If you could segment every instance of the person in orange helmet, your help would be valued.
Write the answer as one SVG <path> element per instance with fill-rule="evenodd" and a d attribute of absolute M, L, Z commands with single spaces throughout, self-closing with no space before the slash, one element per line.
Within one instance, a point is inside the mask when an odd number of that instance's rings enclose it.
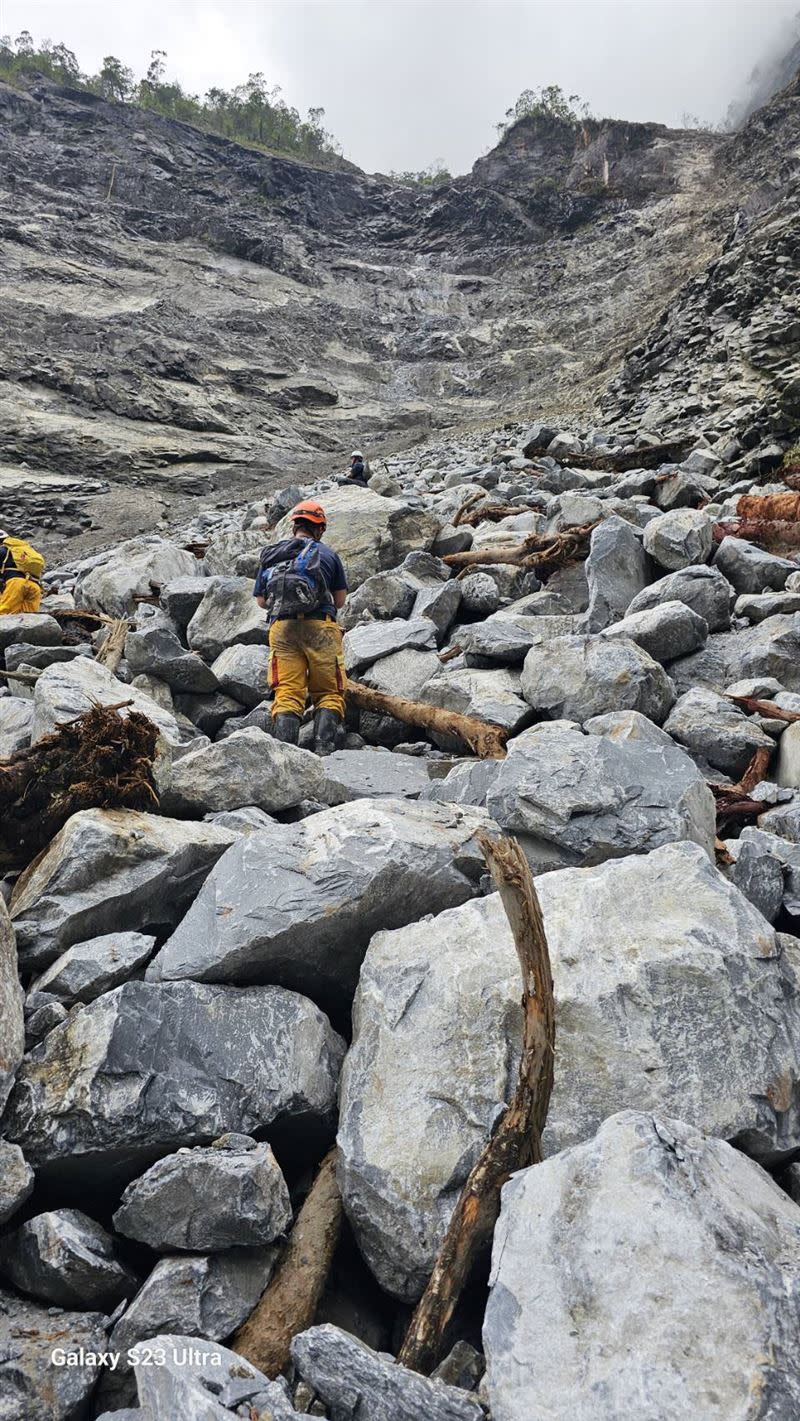
<path fill-rule="evenodd" d="M 327 526 L 324 509 L 315 500 L 303 500 L 291 510 L 292 537 L 264 547 L 253 593 L 259 605 L 267 611 L 269 626 L 268 682 L 274 693 L 272 713 L 273 734 L 282 741 L 296 745 L 307 697 L 311 697 L 315 709 L 314 738 L 317 754 L 328 755 L 336 748 L 336 740 L 343 723 L 346 683 L 341 630 L 337 622 L 337 612 L 344 604 L 347 593 L 346 571 L 338 554 L 321 540 Z"/>

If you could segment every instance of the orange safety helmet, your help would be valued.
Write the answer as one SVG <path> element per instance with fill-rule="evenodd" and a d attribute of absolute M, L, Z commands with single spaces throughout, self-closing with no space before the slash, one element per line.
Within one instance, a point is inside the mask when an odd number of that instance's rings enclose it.
<path fill-rule="evenodd" d="M 301 520 L 318 527 L 324 531 L 327 525 L 326 515 L 323 508 L 318 502 L 311 500 L 302 500 L 291 510 L 290 517 L 292 522 Z"/>

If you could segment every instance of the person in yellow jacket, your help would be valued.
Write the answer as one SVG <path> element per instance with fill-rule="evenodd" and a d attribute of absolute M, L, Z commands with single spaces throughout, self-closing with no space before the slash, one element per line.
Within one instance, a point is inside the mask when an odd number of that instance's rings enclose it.
<path fill-rule="evenodd" d="M 44 557 L 26 541 L 11 536 L 0 529 L 0 615 L 38 612 L 42 597 L 41 579 L 45 566 Z"/>
<path fill-rule="evenodd" d="M 272 713 L 273 735 L 284 742 L 297 744 L 307 696 L 311 697 L 315 709 L 314 748 L 320 756 L 330 754 L 336 747 L 336 737 L 344 719 L 346 683 L 341 630 L 335 619 L 347 596 L 347 579 L 339 554 L 320 540 L 327 526 L 323 508 L 314 500 L 303 500 L 291 510 L 292 537 L 265 547 L 253 591 L 258 604 L 268 611 L 270 653 L 268 679 L 274 694 Z"/>

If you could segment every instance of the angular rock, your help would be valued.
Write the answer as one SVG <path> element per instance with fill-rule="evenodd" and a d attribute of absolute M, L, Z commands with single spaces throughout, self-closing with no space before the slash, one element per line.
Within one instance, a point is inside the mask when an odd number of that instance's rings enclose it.
<path fill-rule="evenodd" d="M 253 645 L 266 646 L 268 639 L 268 628 L 264 611 L 258 607 L 252 594 L 253 583 L 250 579 L 236 578 L 215 578 L 209 582 L 201 601 L 188 623 L 186 631 L 189 647 L 207 660 L 214 661 L 225 650 L 235 645 Z"/>
<path fill-rule="evenodd" d="M 745 593 L 737 597 L 734 608 L 735 615 L 751 622 L 759 622 L 770 616 L 800 612 L 800 593 L 768 592 L 764 593 Z"/>
<path fill-rule="evenodd" d="M 417 594 L 411 585 L 396 572 L 387 572 L 376 573 L 365 581 L 354 591 L 348 595 L 347 601 L 339 619 L 345 631 L 362 624 L 376 620 L 381 621 L 409 617 Z"/>
<path fill-rule="evenodd" d="M 362 750 L 343 750 L 334 752 L 322 761 L 324 780 L 318 796 L 326 805 L 333 806 L 357 799 L 386 797 L 405 799 L 416 799 L 431 785 L 427 763 L 423 760 L 379 748 L 370 747 Z"/>
<path fill-rule="evenodd" d="M 503 667 L 488 669 L 456 669 L 445 666 L 427 681 L 420 694 L 422 702 L 501 726 L 512 734 L 523 726 L 531 717 L 531 710 L 521 694 L 519 673 Z M 436 732 L 431 736 L 441 748 L 461 750 L 461 743 L 457 737 L 449 736 Z"/>
<path fill-rule="evenodd" d="M 440 521 L 430 513 L 397 499 L 383 497 L 369 490 L 340 487 L 325 491 L 322 500 L 327 519 L 326 541 L 337 550 L 344 563 L 349 585 L 354 590 L 369 577 L 386 568 L 395 568 L 411 550 L 431 548 L 440 526 Z M 275 528 L 275 539 L 290 536 L 292 530 L 285 517 Z"/>
<path fill-rule="evenodd" d="M 20 876 L 12 896 L 11 916 L 16 932 L 20 966 L 26 972 L 42 970 L 74 944 L 96 936 L 128 930 L 158 932 L 175 925 L 217 859 L 237 838 L 235 832 L 213 825 L 187 822 L 132 811 L 86 810 L 72 816 L 44 853 Z"/>
<path fill-rule="evenodd" d="M 174 623 L 184 632 L 189 622 L 202 601 L 209 586 L 207 574 L 175 578 L 161 588 L 160 604 Z"/>
<path fill-rule="evenodd" d="M 33 701 L 12 695 L 0 699 L 0 760 L 8 759 L 20 749 L 27 748 L 30 744 L 33 731 L 34 709 Z"/>
<path fill-rule="evenodd" d="M 173 690 L 178 692 L 200 694 L 214 692 L 217 688 L 216 678 L 211 670 L 195 652 L 187 651 L 175 634 L 162 627 L 128 633 L 125 644 L 125 656 L 131 671 L 155 677 L 163 681 Z"/>
<path fill-rule="evenodd" d="M 727 535 L 720 544 L 714 560 L 714 565 L 727 579 L 738 593 L 762 593 L 768 589 L 779 590 L 783 589 L 789 576 L 798 570 L 798 563 L 774 555 L 745 540 Z"/>
<path fill-rule="evenodd" d="M 733 681 L 749 678 L 775 678 L 787 691 L 800 692 L 800 614 L 772 617 L 734 633 L 711 636 L 702 650 L 670 664 L 670 672 L 679 695 L 698 685 L 722 692 Z"/>
<path fill-rule="evenodd" d="M 46 992 L 69 1005 L 79 1002 L 87 1003 L 125 982 L 146 965 L 152 953 L 156 940 L 155 936 L 132 931 L 102 935 L 73 945 L 50 965 L 31 985 L 30 992 Z"/>
<path fill-rule="evenodd" d="M 8 909 L 4 900 L 0 898 L 0 1113 L 5 1104 L 12 1086 L 16 1070 L 22 1059 L 24 1047 L 23 993 L 19 982 L 16 940 Z"/>
<path fill-rule="evenodd" d="M 228 1134 L 207 1147 L 186 1148 L 159 1161 L 126 1188 L 113 1220 L 119 1233 L 149 1245 L 157 1251 L 184 1250 L 203 1252 L 271 1243 L 291 1225 L 292 1211 L 286 1182 L 270 1146 L 243 1135 Z"/>
<path fill-rule="evenodd" d="M 800 721 L 787 724 L 780 738 L 776 774 L 776 778 L 778 785 L 791 788 L 800 788 Z"/>
<path fill-rule="evenodd" d="M 442 667 L 436 652 L 408 648 L 387 656 L 375 663 L 359 679 L 369 686 L 389 694 L 417 701 L 427 680 Z"/>
<path fill-rule="evenodd" d="M 152 980 L 278 982 L 333 1005 L 349 1004 L 368 941 L 376 929 L 396 926 L 467 900 L 476 893 L 485 867 L 476 834 L 494 827 L 483 811 L 409 801 L 359 800 L 312 816 L 295 825 L 280 825 L 240 840 L 224 857 L 180 925 L 147 970 Z"/>
<path fill-rule="evenodd" d="M 103 705 L 129 705 L 118 713 L 124 717 L 131 711 L 141 712 L 156 725 L 169 744 L 179 744 L 183 738 L 175 717 L 137 689 L 120 681 L 102 665 L 82 656 L 71 662 L 51 665 L 42 672 L 36 683 L 33 700 L 34 710 L 32 741 L 36 743 L 63 723 L 73 720 L 96 703 Z"/>
<path fill-rule="evenodd" d="M 213 739 L 226 721 L 241 714 L 243 709 L 242 704 L 233 698 L 220 692 L 206 695 L 175 695 L 175 709 L 181 714 L 186 716 L 204 734 Z"/>
<path fill-rule="evenodd" d="M 710 632 L 727 631 L 730 625 L 730 611 L 733 595 L 731 585 L 717 567 L 698 564 L 685 567 L 661 578 L 647 587 L 634 598 L 627 610 L 629 615 L 654 608 L 666 602 L 680 601 L 689 607 L 707 623 Z"/>
<path fill-rule="evenodd" d="M 606 638 L 628 637 L 643 649 L 655 660 L 663 664 L 692 653 L 704 645 L 708 637 L 708 624 L 681 601 L 660 603 L 654 608 L 628 614 L 604 633 Z"/>
<path fill-rule="evenodd" d="M 649 522 L 644 531 L 644 549 L 660 566 L 672 571 L 707 562 L 710 557 L 713 545 L 712 532 L 712 521 L 705 512 L 684 508 L 665 513 Z"/>
<path fill-rule="evenodd" d="M 461 601 L 460 608 L 461 616 L 484 618 L 495 612 L 500 604 L 500 595 L 495 581 L 486 573 L 477 571 L 470 574 L 458 583 L 461 590 Z"/>
<path fill-rule="evenodd" d="M 140 673 L 133 677 L 130 682 L 131 686 L 147 695 L 163 709 L 173 714 L 175 709 L 171 688 L 165 682 L 145 673 Z"/>
<path fill-rule="evenodd" d="M 233 1249 L 208 1255 L 194 1253 L 167 1257 L 159 1261 L 132 1302 L 114 1328 L 110 1340 L 112 1348 L 125 1351 L 158 1332 L 180 1333 L 214 1342 L 230 1335 L 250 1313 L 267 1284 L 274 1269 L 277 1251 L 271 1247 Z"/>
<path fill-rule="evenodd" d="M 334 1421 L 360 1421 L 361 1417 L 374 1421 L 461 1421 L 484 1421 L 484 1412 L 478 1400 L 459 1389 L 428 1378 L 399 1365 L 384 1354 L 377 1353 L 353 1336 L 330 1324 L 310 1328 L 294 1337 L 291 1346 L 292 1360 L 299 1373 L 322 1399 Z"/>
<path fill-rule="evenodd" d="M 14 643 L 5 649 L 5 667 L 9 672 L 24 666 L 40 669 L 57 662 L 70 661 L 80 656 L 92 657 L 93 651 L 90 643 L 86 642 L 75 645 L 65 646 L 37 646 L 26 643 Z"/>
<path fill-rule="evenodd" d="M 800 1235 L 796 1206 L 758 1166 L 720 1140 L 706 1139 L 697 1129 L 674 1119 L 627 1110 L 606 1121 L 594 1139 L 515 1176 L 503 1190 L 501 1214 L 494 1241 L 490 1295 L 483 1329 L 489 1403 L 496 1421 L 527 1421 L 545 1415 L 553 1421 L 617 1421 L 630 1413 L 634 1395 L 637 1421 L 728 1421 L 734 1417 L 793 1416 L 800 1396 L 800 1368 L 789 1340 L 794 1334 L 793 1300 L 800 1285 Z"/>
<path fill-rule="evenodd" d="M 735 854 L 740 854 L 746 844 L 756 846 L 762 854 L 768 854 L 778 859 L 782 866 L 784 878 L 783 897 L 783 904 L 787 912 L 795 916 L 800 916 L 800 847 L 775 833 L 769 832 L 759 827 L 748 825 L 743 829 L 738 841 L 726 841 L 726 847 Z"/>
<path fill-rule="evenodd" d="M 547 713 L 553 718 L 565 718 L 583 722 L 595 715 L 614 710 L 636 710 L 659 724 L 665 719 L 675 699 L 674 688 L 664 669 L 634 642 L 624 638 L 613 640 L 597 637 L 572 635 L 535 643 L 525 657 L 521 682 L 523 697 L 534 710 Z"/>
<path fill-rule="evenodd" d="M 636 536 L 629 524 L 614 515 L 598 524 L 591 536 L 589 554 L 586 560 L 585 569 L 589 590 L 589 604 L 587 614 L 587 631 L 599 632 L 624 616 L 632 600 L 648 585 L 648 565 L 641 538 Z"/>
<path fill-rule="evenodd" d="M 697 688 L 687 692 L 678 699 L 664 724 L 664 729 L 680 744 L 686 747 L 692 754 L 700 756 L 715 768 L 738 780 L 755 753 L 761 749 L 773 750 L 774 742 L 757 724 L 750 720 L 730 701 L 707 689 Z"/>
<path fill-rule="evenodd" d="M 269 651 L 266 645 L 244 645 L 236 644 L 221 652 L 214 661 L 211 669 L 222 691 L 248 707 L 254 708 L 262 702 L 268 693 L 267 675 L 269 660 Z"/>
<path fill-rule="evenodd" d="M 179 577 L 196 575 L 198 565 L 194 555 L 161 538 L 144 537 L 132 539 L 120 545 L 99 564 L 79 574 L 75 587 L 75 598 L 78 606 L 117 618 L 132 616 L 137 610 L 137 596 L 150 597 L 153 591 Z"/>
<path fill-rule="evenodd" d="M 83 1179 L 127 1177 L 180 1146 L 207 1143 L 228 1131 L 252 1134 L 280 1124 L 297 1137 L 329 1129 L 343 1047 L 324 1015 L 310 1001 L 276 986 L 239 989 L 190 983 L 131 982 L 72 1012 L 23 1063 L 9 1103 L 5 1125 L 6 1137 L 19 1144 L 34 1167 L 50 1166 Z"/>
<path fill-rule="evenodd" d="M 160 785 L 162 808 L 168 813 L 188 814 L 197 818 L 208 812 L 220 812 L 251 805 L 271 814 L 295 806 L 303 800 L 321 797 L 324 779 L 321 759 L 307 750 L 280 742 L 260 729 L 254 727 L 235 732 L 221 741 L 188 753 L 170 767 L 166 780 Z"/>
<path fill-rule="evenodd" d="M 34 1183 L 34 1174 L 18 1146 L 4 1140 L 0 1140 L 0 1225 L 5 1224 L 30 1196 Z"/>
<path fill-rule="evenodd" d="M 461 584 L 454 579 L 446 582 L 421 587 L 414 602 L 413 618 L 426 618 L 433 622 L 436 630 L 438 644 L 442 643 L 451 624 L 459 611 L 462 598 Z"/>
<path fill-rule="evenodd" d="M 437 644 L 436 627 L 429 617 L 415 615 L 411 618 L 385 621 L 375 621 L 358 626 L 345 633 L 343 644 L 346 671 L 356 677 L 375 662 L 394 653 L 407 649 L 427 650 L 434 649 Z"/>
<path fill-rule="evenodd" d="M 784 892 L 784 871 L 781 858 L 752 840 L 736 841 L 738 850 L 733 864 L 727 871 L 727 875 L 739 890 L 763 915 L 769 923 L 774 923 L 783 904 Z"/>
<path fill-rule="evenodd" d="M 90 1217 L 76 1209 L 58 1209 L 32 1217 L 0 1242 L 0 1273 L 18 1289 L 38 1301 L 68 1308 L 103 1309 L 110 1312 L 122 1299 L 132 1299 L 139 1287 L 137 1277 L 116 1257 L 112 1236 Z"/>
<path fill-rule="evenodd" d="M 107 1348 L 106 1317 L 102 1314 L 83 1311 L 57 1313 L 21 1298 L 14 1293 L 0 1290 L 0 1397 L 8 1421 L 71 1421 L 80 1415 L 100 1375 L 101 1369 L 93 1360 Z M 56 1347 L 79 1358 L 78 1365 L 53 1365 L 52 1354 Z"/>
<path fill-rule="evenodd" d="M 10 646 L 19 643 L 27 643 L 38 646 L 59 646 L 64 639 L 59 622 L 52 616 L 42 613 L 5 614 L 0 621 L 0 652 Z"/>
<path fill-rule="evenodd" d="M 178 1421 L 227 1421 L 235 1407 L 240 1414 L 256 1416 L 262 1421 L 295 1421 L 297 1414 L 289 1398 L 284 1380 L 270 1381 L 237 1354 L 216 1343 L 211 1349 L 205 1339 L 177 1334 L 163 1334 L 142 1339 L 140 1350 L 143 1360 L 134 1367 L 142 1410 L 130 1413 L 131 1421 Z M 164 1365 L 147 1365 L 145 1349 L 150 1356 L 164 1356 Z M 128 1421 L 127 1413 L 110 1413 L 107 1421 Z"/>

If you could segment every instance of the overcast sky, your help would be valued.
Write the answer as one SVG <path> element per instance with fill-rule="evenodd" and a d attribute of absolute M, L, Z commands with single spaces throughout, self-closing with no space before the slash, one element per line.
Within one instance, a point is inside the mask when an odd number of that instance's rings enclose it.
<path fill-rule="evenodd" d="M 152 48 L 168 51 L 167 74 L 200 95 L 216 83 L 228 88 L 260 69 L 300 111 L 319 104 L 346 155 L 368 171 L 418 169 L 439 158 L 454 172 L 464 172 L 495 140 L 494 126 L 524 88 L 554 83 L 588 101 L 594 114 L 680 124 L 685 112 L 715 122 L 744 90 L 754 65 L 785 36 L 800 0 L 291 0 L 131 0 L 126 6 L 110 0 L 0 0 L 0 33 L 15 35 L 25 27 L 35 36 L 69 44 L 85 70 L 95 71 L 104 55 L 112 53 L 143 74 Z"/>

